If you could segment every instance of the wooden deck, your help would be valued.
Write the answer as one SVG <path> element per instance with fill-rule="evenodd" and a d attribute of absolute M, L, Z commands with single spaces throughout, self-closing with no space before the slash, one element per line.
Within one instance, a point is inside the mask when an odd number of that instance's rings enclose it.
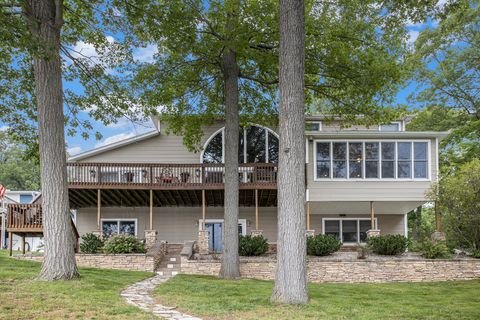
<path fill-rule="evenodd" d="M 224 189 L 224 164 L 168 164 L 134 163 L 67 163 L 69 189 L 117 189 L 166 190 L 215 190 Z M 268 163 L 239 164 L 239 175 L 240 189 L 277 189 L 277 165 Z"/>

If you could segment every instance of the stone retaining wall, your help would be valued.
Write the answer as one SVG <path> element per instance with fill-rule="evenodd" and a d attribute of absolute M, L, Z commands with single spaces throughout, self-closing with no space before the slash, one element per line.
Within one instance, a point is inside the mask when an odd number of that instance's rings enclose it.
<path fill-rule="evenodd" d="M 424 259 L 408 260 L 392 258 L 391 260 L 384 260 L 334 261 L 327 261 L 319 259 L 310 259 L 307 264 L 308 281 L 317 283 L 326 282 L 356 283 L 377 282 L 416 282 L 458 280 L 467 280 L 480 278 L 480 259 L 444 260 L 428 260 Z M 241 258 L 240 274 L 246 278 L 253 278 L 267 280 L 273 280 L 275 276 L 276 261 L 251 258 Z M 220 268 L 220 260 L 189 260 L 182 256 L 181 265 L 181 272 L 187 274 L 218 275 Z"/>
<path fill-rule="evenodd" d="M 156 257 L 144 254 L 76 254 L 77 265 L 83 267 L 89 267 L 107 269 L 113 269 L 135 271 L 146 271 L 153 272 L 155 269 L 155 258 Z M 43 256 L 27 256 L 14 256 L 14 258 L 24 260 L 43 261 Z"/>

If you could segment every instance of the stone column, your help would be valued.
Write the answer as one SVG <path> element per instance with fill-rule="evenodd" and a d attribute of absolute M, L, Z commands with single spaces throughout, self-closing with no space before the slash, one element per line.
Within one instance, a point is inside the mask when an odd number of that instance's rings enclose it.
<path fill-rule="evenodd" d="M 147 250 L 154 246 L 157 240 L 157 231 L 155 230 L 145 230 L 145 240 L 146 248 Z"/>
<path fill-rule="evenodd" d="M 207 230 L 199 230 L 198 235 L 198 239 L 197 244 L 199 253 L 202 254 L 208 254 L 209 252 L 209 234 Z"/>
<path fill-rule="evenodd" d="M 378 229 L 371 229 L 367 231 L 367 238 L 376 237 L 380 236 L 380 230 Z"/>
<path fill-rule="evenodd" d="M 251 235 L 254 236 L 262 236 L 263 234 L 263 230 L 251 230 Z"/>

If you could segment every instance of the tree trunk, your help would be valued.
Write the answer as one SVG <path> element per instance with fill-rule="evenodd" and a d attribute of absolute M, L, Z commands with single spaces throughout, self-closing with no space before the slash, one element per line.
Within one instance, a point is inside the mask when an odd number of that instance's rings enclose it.
<path fill-rule="evenodd" d="M 239 194 L 238 152 L 239 140 L 239 100 L 238 77 L 239 71 L 235 51 L 228 49 L 223 56 L 223 68 L 225 88 L 225 115 L 226 119 L 224 135 L 225 147 L 225 189 L 224 204 L 225 208 L 224 217 L 223 244 L 223 255 L 220 273 L 220 278 L 231 279 L 240 278 L 239 264 L 238 241 Z"/>
<path fill-rule="evenodd" d="M 278 179 L 278 227 L 277 250 L 277 267 L 274 287 L 272 297 L 273 302 L 292 304 L 302 304 L 307 302 L 306 257 L 305 184 L 305 172 L 304 168 L 305 154 L 305 140 L 304 135 L 305 127 L 304 91 L 304 0 L 280 0 L 280 78 L 279 130 L 280 140 Z"/>
<path fill-rule="evenodd" d="M 66 169 L 66 157 L 64 131 L 63 96 L 61 62 L 59 53 L 60 45 L 60 33 L 63 22 L 62 15 L 63 4 L 61 0 L 31 0 L 26 3 L 25 14 L 31 34 L 42 44 L 44 52 L 34 55 L 34 66 L 35 88 L 38 116 L 42 195 L 43 215 L 43 226 L 45 250 L 43 263 L 39 278 L 45 280 L 75 279 L 79 275 L 76 265 L 70 218 Z"/>

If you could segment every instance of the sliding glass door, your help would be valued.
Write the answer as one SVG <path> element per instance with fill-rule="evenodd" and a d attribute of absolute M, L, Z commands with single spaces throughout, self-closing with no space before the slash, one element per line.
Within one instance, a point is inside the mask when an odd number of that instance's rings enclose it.
<path fill-rule="evenodd" d="M 371 227 L 371 222 L 369 218 L 324 218 L 323 221 L 323 233 L 332 235 L 343 243 L 348 244 L 361 243 L 366 242 L 367 232 Z M 376 218 L 375 220 L 375 226 L 376 224 Z"/>

